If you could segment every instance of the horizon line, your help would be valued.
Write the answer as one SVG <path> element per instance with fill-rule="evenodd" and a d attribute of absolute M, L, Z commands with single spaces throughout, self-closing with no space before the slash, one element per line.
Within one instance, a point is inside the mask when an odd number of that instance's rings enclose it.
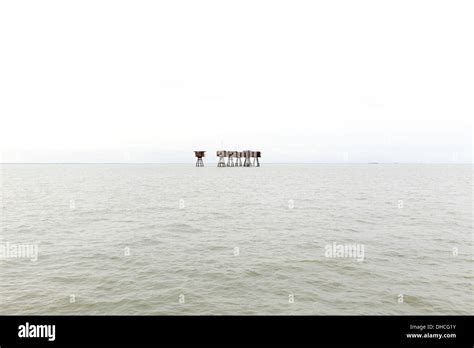
<path fill-rule="evenodd" d="M 0 162 L 0 165 L 5 164 L 11 165 L 12 164 L 24 165 L 49 164 L 133 164 L 157 164 L 168 165 L 172 164 L 177 165 L 188 165 L 192 164 L 194 166 L 195 162 Z M 373 165 L 382 164 L 469 164 L 473 165 L 473 162 L 382 162 L 372 161 L 370 162 L 266 162 L 263 164 L 272 164 L 270 165 L 279 164 L 369 164 Z M 206 162 L 209 164 L 216 164 L 219 162 Z"/>

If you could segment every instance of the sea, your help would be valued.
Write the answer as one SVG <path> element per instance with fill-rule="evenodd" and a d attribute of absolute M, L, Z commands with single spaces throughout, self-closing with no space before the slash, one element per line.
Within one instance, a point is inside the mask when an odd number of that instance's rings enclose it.
<path fill-rule="evenodd" d="M 471 164 L 264 164 L 260 167 L 219 167 L 206 163 L 204 168 L 190 164 L 0 164 L 0 315 L 382 315 L 450 315 L 473 314 L 473 231 L 472 227 L 473 170 Z"/>

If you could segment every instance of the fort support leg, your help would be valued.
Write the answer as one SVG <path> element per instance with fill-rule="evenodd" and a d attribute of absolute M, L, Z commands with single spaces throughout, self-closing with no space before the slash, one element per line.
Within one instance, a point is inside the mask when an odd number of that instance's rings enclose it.
<path fill-rule="evenodd" d="M 225 157 L 222 156 L 219 158 L 218 167 L 224 167 L 226 166 L 225 161 Z"/>

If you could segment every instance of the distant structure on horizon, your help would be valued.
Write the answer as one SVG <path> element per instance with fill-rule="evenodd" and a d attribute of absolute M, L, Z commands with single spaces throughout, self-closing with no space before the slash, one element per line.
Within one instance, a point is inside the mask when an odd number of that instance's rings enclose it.
<path fill-rule="evenodd" d="M 261 151 L 243 150 L 245 151 L 234 151 L 220 150 L 216 152 L 217 158 L 219 156 L 218 167 L 256 167 L 260 167 L 259 159 L 261 156 Z M 204 166 L 202 158 L 205 157 L 205 151 L 194 151 L 195 155 L 197 158 L 196 167 L 202 167 Z M 242 164 L 242 158 L 244 158 L 244 162 Z M 226 163 L 226 158 L 228 159 Z"/>
<path fill-rule="evenodd" d="M 207 151 L 194 151 L 196 158 L 197 156 L 196 167 L 202 167 L 204 166 L 202 158 L 205 157 L 205 152 Z"/>
<path fill-rule="evenodd" d="M 233 151 L 221 150 L 216 152 L 216 154 L 219 158 L 218 167 L 249 167 L 253 166 L 260 167 L 259 159 L 261 156 L 261 151 L 253 151 L 249 150 L 241 151 Z M 242 156 L 244 159 L 244 163 L 242 163 Z M 228 158 L 227 163 L 226 162 L 226 157 Z"/>

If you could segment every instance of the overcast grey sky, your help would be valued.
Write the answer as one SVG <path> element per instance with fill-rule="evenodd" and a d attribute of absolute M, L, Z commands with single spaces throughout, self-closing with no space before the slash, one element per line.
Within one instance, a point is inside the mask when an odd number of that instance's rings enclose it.
<path fill-rule="evenodd" d="M 474 83 L 473 1 L 178 1 L 62 1 L 0 1 L 0 147 L 4 162 L 193 162 L 192 150 L 201 149 L 211 152 L 209 160 L 215 160 L 215 149 L 260 149 L 263 153 L 262 162 L 471 162 Z"/>

